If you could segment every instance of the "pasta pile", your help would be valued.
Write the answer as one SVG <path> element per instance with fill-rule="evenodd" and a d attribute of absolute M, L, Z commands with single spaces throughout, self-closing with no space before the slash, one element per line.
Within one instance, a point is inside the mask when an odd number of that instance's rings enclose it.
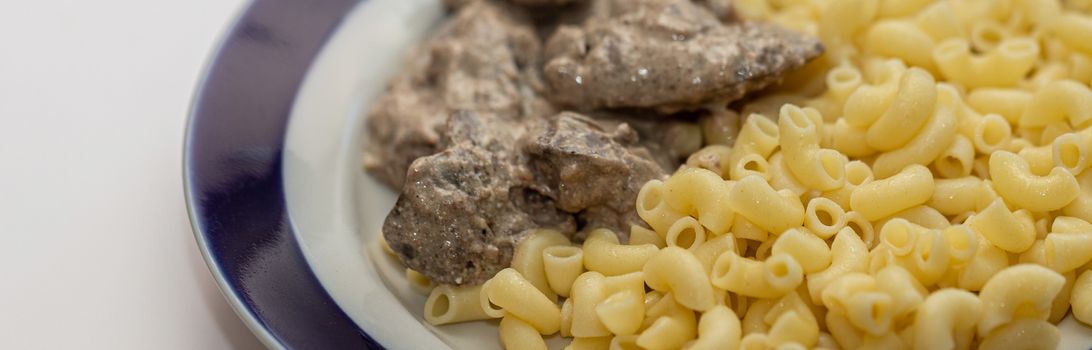
<path fill-rule="evenodd" d="M 479 287 L 439 286 L 431 290 L 424 315 L 433 325 L 500 317 L 500 340 L 508 349 L 546 349 L 543 336 L 557 333 L 573 339 L 568 349 L 959 349 L 1056 348 L 1060 335 L 1055 325 L 1069 313 L 1084 324 L 1092 324 L 1092 174 L 1092 21 L 1087 1 L 1074 1 L 1073 8 L 1050 0 L 737 0 L 736 5 L 745 17 L 769 20 L 821 37 L 829 51 L 823 58 L 790 78 L 780 90 L 723 115 L 716 125 L 739 123 L 737 137 L 712 140 L 669 179 L 647 182 L 637 198 L 637 212 L 652 230 L 634 226 L 625 245 L 609 230 L 594 230 L 580 247 L 555 231 L 539 230 L 518 247 L 512 266 Z"/>

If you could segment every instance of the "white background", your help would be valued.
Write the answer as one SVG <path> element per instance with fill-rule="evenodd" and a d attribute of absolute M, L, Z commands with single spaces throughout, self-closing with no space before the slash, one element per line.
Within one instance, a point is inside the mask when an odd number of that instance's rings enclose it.
<path fill-rule="evenodd" d="M 244 5 L 243 0 L 56 0 L 26 1 L 0 0 L 0 349 L 73 348 L 118 349 L 249 349 L 261 347 L 226 303 L 201 258 L 191 233 L 184 202 L 181 173 L 183 132 L 189 103 L 202 68 L 229 22 Z"/>

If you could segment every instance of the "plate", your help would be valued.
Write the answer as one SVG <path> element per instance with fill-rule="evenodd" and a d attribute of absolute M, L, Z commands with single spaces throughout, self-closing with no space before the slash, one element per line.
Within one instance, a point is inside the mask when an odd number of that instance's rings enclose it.
<path fill-rule="evenodd" d="M 397 195 L 362 173 L 360 166 L 364 117 L 368 105 L 383 91 L 390 76 L 399 71 L 407 50 L 426 36 L 444 14 L 439 0 L 254 0 L 230 28 L 209 65 L 195 95 L 186 137 L 184 173 L 188 205 L 197 241 L 220 288 L 245 323 L 269 348 L 368 349 L 500 349 L 494 321 L 431 327 L 421 318 L 425 297 L 411 289 L 398 262 L 379 248 L 377 238 L 382 221 Z M 1082 349 L 1092 342 L 1092 332 L 1069 319 L 1062 323 L 1062 349 Z M 547 341 L 555 350 L 568 343 L 556 336 Z"/>

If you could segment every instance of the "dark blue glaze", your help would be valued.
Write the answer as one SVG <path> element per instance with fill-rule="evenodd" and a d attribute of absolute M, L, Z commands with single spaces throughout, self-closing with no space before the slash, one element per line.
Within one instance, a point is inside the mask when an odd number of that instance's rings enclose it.
<path fill-rule="evenodd" d="M 195 232 L 213 271 L 223 277 L 220 288 L 282 345 L 292 349 L 363 349 L 382 348 L 353 322 L 335 303 L 322 287 L 308 266 L 293 232 L 286 209 L 282 180 L 281 157 L 289 114 L 299 86 L 317 53 L 341 20 L 361 0 L 255 0 L 245 11 L 230 30 L 210 65 L 195 97 L 186 136 L 184 173 L 188 204 Z"/>

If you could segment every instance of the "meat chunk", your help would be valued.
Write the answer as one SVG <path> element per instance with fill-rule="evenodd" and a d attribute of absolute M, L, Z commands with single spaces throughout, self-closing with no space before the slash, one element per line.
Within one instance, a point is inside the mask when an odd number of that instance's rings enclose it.
<path fill-rule="evenodd" d="M 543 69 L 550 98 L 563 106 L 582 109 L 633 107 L 666 110 L 695 107 L 707 102 L 727 102 L 738 99 L 748 92 L 760 89 L 777 81 L 783 72 L 800 67 L 823 52 L 822 44 L 816 39 L 765 23 L 724 24 L 707 8 L 686 0 L 604 0 L 608 5 L 598 5 L 594 15 L 581 26 L 562 26 L 548 40 L 545 51 L 547 62 Z"/>
<path fill-rule="evenodd" d="M 637 146 L 639 138 L 637 132 L 626 123 L 619 124 L 613 129 L 604 129 L 593 120 L 575 113 L 564 112 L 549 123 L 540 123 L 530 130 L 523 147 L 529 156 L 532 171 L 536 176 L 537 182 L 546 184 L 551 191 L 548 195 L 555 199 L 558 207 L 567 212 L 581 214 L 580 218 L 585 229 L 609 228 L 625 237 L 630 225 L 643 225 L 642 221 L 636 214 L 634 208 L 636 195 L 645 182 L 662 177 L 666 173 L 645 147 Z"/>
<path fill-rule="evenodd" d="M 525 125 L 473 112 L 458 112 L 448 122 L 449 133 L 442 143 L 445 149 L 437 154 L 420 158 L 412 164 L 398 201 L 384 223 L 384 236 L 405 265 L 422 273 L 439 283 L 479 284 L 509 265 L 516 245 L 529 229 L 547 227 L 571 234 L 578 230 L 605 227 L 624 233 L 633 224 L 642 224 L 633 209 L 635 194 L 646 181 L 666 176 L 666 172 L 638 142 L 638 134 L 626 124 L 620 124 L 613 130 L 603 129 L 592 119 L 573 113 L 563 113 L 553 117 L 524 121 Z"/>
<path fill-rule="evenodd" d="M 414 159 L 437 152 L 446 119 L 455 111 L 480 111 L 497 118 L 512 120 L 549 115 L 553 113 L 552 107 L 533 91 L 541 88 L 541 79 L 538 75 L 540 44 L 526 13 L 522 9 L 487 1 L 477 1 L 464 7 L 431 38 L 414 53 L 406 69 L 391 82 L 388 92 L 379 99 L 369 113 L 366 126 L 368 135 L 364 163 L 365 170 L 394 188 L 401 187 L 406 170 Z"/>

